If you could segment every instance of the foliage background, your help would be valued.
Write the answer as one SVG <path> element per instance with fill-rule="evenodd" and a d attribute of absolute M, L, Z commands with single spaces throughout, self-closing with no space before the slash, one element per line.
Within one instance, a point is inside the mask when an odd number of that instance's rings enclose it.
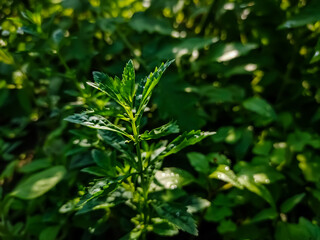
<path fill-rule="evenodd" d="M 171 119 L 177 120 L 182 130 L 201 129 L 218 131 L 216 135 L 196 146 L 166 160 L 165 167 L 176 166 L 189 172 L 193 177 L 179 193 L 172 191 L 172 199 L 179 199 L 180 194 L 194 194 L 203 205 L 195 215 L 199 225 L 199 239 L 320 239 L 319 217 L 320 191 L 319 123 L 320 117 L 319 63 L 320 1 L 292 0 L 187 0 L 171 1 L 97 0 L 1 1 L 0 7 L 1 34 L 0 43 L 0 172 L 0 235 L 4 239 L 75 239 L 102 239 L 109 235 L 116 240 L 130 230 L 130 213 L 125 213 L 126 209 L 116 209 L 104 219 L 99 211 L 93 211 L 79 216 L 67 211 L 62 214 L 61 206 L 78 196 L 93 176 L 79 171 L 82 167 L 93 165 L 90 151 L 95 145 L 86 138 L 95 135 L 95 131 L 78 129 L 62 120 L 68 115 L 92 108 L 103 108 L 109 101 L 86 86 L 84 82 L 92 80 L 91 72 L 96 70 L 119 76 L 128 59 L 133 58 L 139 79 L 164 60 L 176 58 L 176 62 L 162 78 L 154 96 L 145 123 L 150 128 Z M 26 199 L 7 197 L 15 192 L 16 187 L 30 177 L 54 166 L 64 166 L 62 179 L 37 197 Z M 236 173 L 235 181 L 229 174 L 220 166 L 228 166 Z M 175 239 L 190 239 L 189 235 L 181 233 Z M 240 180 L 247 190 L 235 187 Z"/>

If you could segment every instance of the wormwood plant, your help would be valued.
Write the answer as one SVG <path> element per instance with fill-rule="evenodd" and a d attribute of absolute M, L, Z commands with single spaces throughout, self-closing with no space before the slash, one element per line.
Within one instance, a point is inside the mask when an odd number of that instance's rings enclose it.
<path fill-rule="evenodd" d="M 136 84 L 133 62 L 130 60 L 125 66 L 121 81 L 116 75 L 113 79 L 106 74 L 99 72 L 93 73 L 95 83 L 88 82 L 89 85 L 101 91 L 117 103 L 118 105 L 104 112 L 98 111 L 89 111 L 67 117 L 67 121 L 93 128 L 98 129 L 98 138 L 119 152 L 117 157 L 104 148 L 92 150 L 92 156 L 97 165 L 82 170 L 100 177 L 93 180 L 92 186 L 88 187 L 88 193 L 83 196 L 77 204 L 77 209 L 79 214 L 96 209 L 105 209 L 109 214 L 111 207 L 124 203 L 137 212 L 136 216 L 130 220 L 135 226 L 133 230 L 123 237 L 123 239 L 145 239 L 147 233 L 152 231 L 158 235 L 170 236 L 178 233 L 178 228 L 196 236 L 197 230 L 195 222 L 192 216 L 187 210 L 186 206 L 166 201 L 156 193 L 163 188 L 173 190 L 179 186 L 178 177 L 183 174 L 183 170 L 169 171 L 160 171 L 161 166 L 164 158 L 200 141 L 206 137 L 213 134 L 213 132 L 192 131 L 183 133 L 168 144 L 168 141 L 156 140 L 179 132 L 179 128 L 175 122 L 170 122 L 160 127 L 151 130 L 141 131 L 141 119 L 155 87 L 166 69 L 174 60 L 162 63 L 160 67 Z M 110 120 L 114 118 L 114 124 Z"/>

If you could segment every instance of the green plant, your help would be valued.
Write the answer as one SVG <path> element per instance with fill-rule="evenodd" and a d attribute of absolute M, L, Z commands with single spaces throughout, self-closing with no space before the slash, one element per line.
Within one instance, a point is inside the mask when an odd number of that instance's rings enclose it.
<path fill-rule="evenodd" d="M 103 92 L 120 106 L 120 108 L 114 107 L 107 109 L 105 113 L 98 111 L 90 111 L 72 115 L 64 119 L 70 122 L 83 125 L 91 128 L 98 129 L 99 138 L 119 152 L 116 163 L 107 150 L 96 149 L 91 152 L 97 166 L 86 168 L 82 170 L 102 178 L 95 179 L 92 187 L 88 188 L 88 193 L 81 198 L 76 207 L 80 211 L 84 211 L 88 208 L 108 208 L 124 201 L 114 199 L 101 202 L 107 196 L 111 196 L 115 191 L 122 192 L 122 197 L 126 199 L 126 204 L 132 207 L 138 214 L 131 219 L 136 227 L 123 239 L 145 239 L 147 232 L 152 231 L 161 235 L 174 235 L 180 229 L 194 235 L 198 235 L 195 221 L 184 205 L 169 203 L 154 194 L 150 197 L 150 193 L 156 192 L 158 186 L 164 184 L 155 180 L 155 175 L 161 167 L 164 158 L 200 141 L 215 132 L 188 131 L 172 140 L 168 145 L 166 141 L 153 141 L 179 132 L 179 126 L 172 121 L 160 127 L 142 133 L 141 120 L 155 87 L 166 69 L 174 61 L 169 61 L 162 65 L 149 75 L 136 84 L 133 62 L 130 60 L 124 69 L 121 80 L 117 77 L 112 78 L 101 72 L 93 72 L 95 83 L 88 82 L 89 85 Z M 174 189 L 178 187 L 179 168 L 176 172 L 162 173 L 162 177 L 168 177 L 176 181 L 165 181 L 166 188 Z M 109 119 L 114 118 L 114 123 Z M 149 140 L 153 143 L 148 144 Z"/>

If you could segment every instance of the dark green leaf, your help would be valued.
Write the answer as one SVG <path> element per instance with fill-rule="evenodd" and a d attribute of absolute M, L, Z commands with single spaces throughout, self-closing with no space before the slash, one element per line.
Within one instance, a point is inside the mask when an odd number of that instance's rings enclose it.
<path fill-rule="evenodd" d="M 319 1 L 314 1 L 310 4 L 299 10 L 301 11 L 291 17 L 285 22 L 279 26 L 280 29 L 300 27 L 320 20 L 320 6 Z"/>
<path fill-rule="evenodd" d="M 190 152 L 192 153 L 188 153 L 187 156 L 191 165 L 195 168 L 195 170 L 201 173 L 207 174 L 210 170 L 209 166 L 209 162 L 205 155 L 204 155 L 200 153 L 194 152 Z"/>
<path fill-rule="evenodd" d="M 196 236 L 198 235 L 198 231 L 197 229 L 195 220 L 191 217 L 193 216 L 187 212 L 185 207 L 181 206 L 182 207 L 178 206 L 170 205 L 167 203 L 164 203 L 160 204 L 152 204 L 152 205 L 157 213 L 160 217 L 166 219 L 180 229 L 191 234 Z"/>
<path fill-rule="evenodd" d="M 281 212 L 286 213 L 291 211 L 295 206 L 301 202 L 306 195 L 306 193 L 300 193 L 302 194 L 298 194 L 292 197 L 291 197 L 281 204 L 280 208 Z"/>
<path fill-rule="evenodd" d="M 91 153 L 92 153 L 92 156 L 95 162 L 99 167 L 103 168 L 108 175 L 109 176 L 114 177 L 116 176 L 116 172 L 114 164 L 112 162 L 111 158 L 104 152 L 103 151 L 94 149 Z"/>
<path fill-rule="evenodd" d="M 232 211 L 229 207 L 223 206 L 215 206 L 213 203 L 207 210 L 205 215 L 204 217 L 207 221 L 218 222 L 232 215 Z"/>
<path fill-rule="evenodd" d="M 94 166 L 90 167 L 88 167 L 81 170 L 83 172 L 84 172 L 97 176 L 101 177 L 105 177 L 109 176 L 108 171 L 107 171 L 104 169 L 100 167 Z"/>

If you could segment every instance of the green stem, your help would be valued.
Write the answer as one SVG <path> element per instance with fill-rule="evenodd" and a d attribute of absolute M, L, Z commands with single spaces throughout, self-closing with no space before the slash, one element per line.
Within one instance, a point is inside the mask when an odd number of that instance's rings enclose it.
<path fill-rule="evenodd" d="M 149 219 L 149 215 L 148 196 L 148 185 L 149 185 L 147 181 L 145 181 L 144 175 L 144 171 L 142 158 L 140 144 L 139 135 L 139 131 L 136 125 L 136 120 L 135 118 L 131 118 L 132 124 L 132 129 L 135 141 L 137 157 L 138 157 L 138 169 L 141 181 L 142 192 L 143 200 L 141 208 L 142 212 L 141 213 L 143 217 L 144 228 L 142 234 L 142 239 L 146 239 L 147 227 Z"/>

